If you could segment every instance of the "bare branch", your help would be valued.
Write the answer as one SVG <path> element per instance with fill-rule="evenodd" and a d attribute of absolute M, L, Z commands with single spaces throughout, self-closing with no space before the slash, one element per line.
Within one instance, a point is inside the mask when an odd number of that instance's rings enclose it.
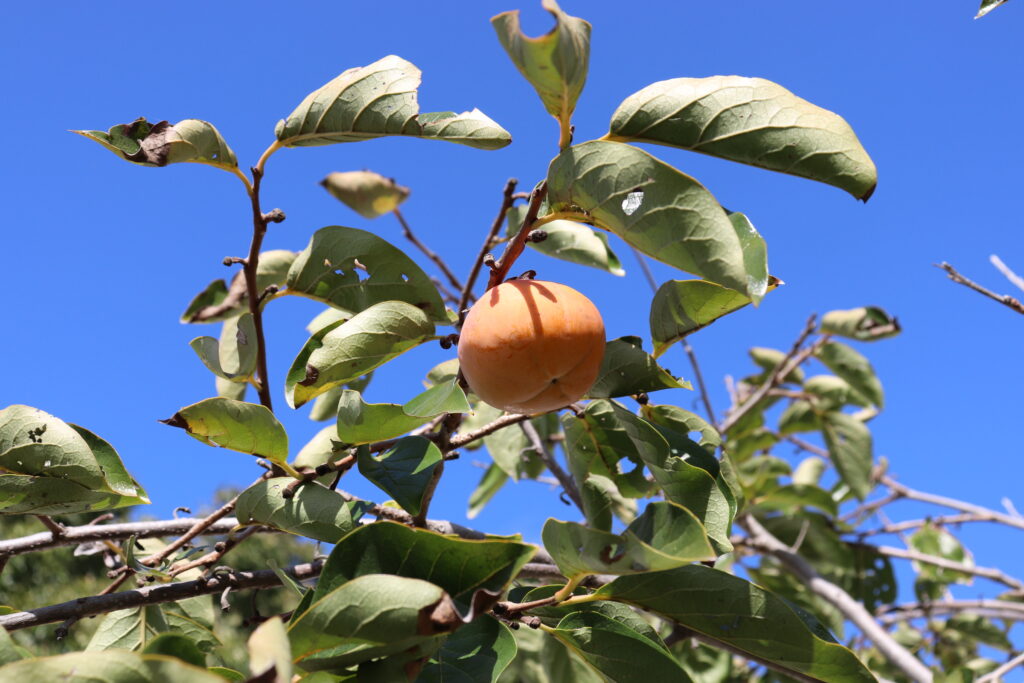
<path fill-rule="evenodd" d="M 520 422 L 520 426 L 530 442 L 532 447 L 545 465 L 558 481 L 569 497 L 579 510 L 583 511 L 583 502 L 575 481 L 561 466 L 555 457 L 544 444 L 532 422 L 528 421 Z"/>
<path fill-rule="evenodd" d="M 469 443 L 476 441 L 498 430 L 507 426 L 528 420 L 530 416 L 523 414 L 506 414 L 496 419 L 492 422 L 472 432 L 457 435 L 452 437 L 450 442 L 451 448 L 456 449 L 464 446 Z"/>
<path fill-rule="evenodd" d="M 909 560 L 988 579 L 1000 583 L 1017 591 L 1024 593 L 1024 582 L 1012 577 L 997 569 L 970 565 L 916 551 L 887 546 L 872 546 L 868 544 L 851 544 L 869 548 L 885 556 Z"/>
<path fill-rule="evenodd" d="M 869 639 L 873 642 L 883 656 L 912 680 L 924 683 L 932 681 L 932 675 L 928 668 L 888 634 L 860 602 L 856 600 L 840 587 L 826 580 L 803 558 L 794 553 L 751 516 L 745 515 L 738 522 L 750 535 L 747 545 L 756 545 L 763 551 L 775 557 L 813 592 L 833 605 Z"/>
<path fill-rule="evenodd" d="M 418 238 L 412 231 L 404 217 L 397 207 L 392 211 L 402 226 L 404 236 L 438 267 L 445 276 L 457 292 L 463 290 L 463 285 L 450 269 L 446 263 L 440 256 L 421 241 Z"/>
<path fill-rule="evenodd" d="M 1003 676 L 1016 667 L 1024 665 L 1024 652 L 1018 654 L 991 672 L 978 679 L 976 683 L 997 683 L 1003 680 Z"/>
<path fill-rule="evenodd" d="M 942 515 L 938 516 L 886 524 L 878 528 L 864 531 L 856 532 L 858 536 L 862 538 L 882 534 L 898 534 L 904 531 L 911 530 L 930 524 L 937 526 L 949 526 L 972 522 L 988 522 L 999 521 L 990 514 L 963 513 L 954 515 Z"/>
<path fill-rule="evenodd" d="M 903 498 L 929 503 L 984 517 L 988 520 L 996 522 L 1019 529 L 1024 530 L 1024 518 L 1014 516 L 955 499 L 928 493 L 912 489 L 887 476 L 883 476 L 880 481 L 894 493 Z"/>
<path fill-rule="evenodd" d="M 936 265 L 939 268 L 945 271 L 950 279 L 998 302 L 1006 306 L 1019 313 L 1024 314 L 1024 305 L 1018 300 L 1008 295 L 1000 295 L 978 284 L 962 275 L 949 263 L 944 262 Z"/>
<path fill-rule="evenodd" d="M 1024 279 L 1007 266 L 997 255 L 994 254 L 990 256 L 990 262 L 1013 284 L 1020 289 L 1024 291 Z"/>
<path fill-rule="evenodd" d="M 1013 601 L 990 599 L 978 599 L 974 600 L 954 600 L 923 603 L 917 602 L 879 607 L 876 611 L 882 624 L 890 624 L 900 621 L 965 612 L 974 613 L 993 618 L 1024 621 L 1024 603 Z"/>
<path fill-rule="evenodd" d="M 746 401 L 728 413 L 719 428 L 720 433 L 725 433 L 762 400 L 770 390 L 777 386 L 788 375 L 811 356 L 825 343 L 830 339 L 830 335 L 823 335 L 807 348 L 801 348 L 806 340 L 814 331 L 816 327 L 816 315 L 810 315 L 802 331 L 787 354 L 761 386 L 748 397 Z"/>
<path fill-rule="evenodd" d="M 250 194 L 253 222 L 253 234 L 247 259 L 243 267 L 249 310 L 252 316 L 256 336 L 257 352 L 256 374 L 257 389 L 261 404 L 272 411 L 272 404 L 267 361 L 266 345 L 260 301 L 260 294 L 257 290 L 258 267 L 261 247 L 268 225 L 268 216 L 263 213 L 260 206 L 260 190 L 263 173 L 263 166 L 258 164 L 252 168 L 253 179 Z"/>
<path fill-rule="evenodd" d="M 473 296 L 472 292 L 484 260 L 491 248 L 492 241 L 500 230 L 504 222 L 508 211 L 512 207 L 515 188 L 518 182 L 515 178 L 510 178 L 504 187 L 502 204 L 477 257 L 474 262 L 462 292 L 456 312 L 459 316 Z"/>

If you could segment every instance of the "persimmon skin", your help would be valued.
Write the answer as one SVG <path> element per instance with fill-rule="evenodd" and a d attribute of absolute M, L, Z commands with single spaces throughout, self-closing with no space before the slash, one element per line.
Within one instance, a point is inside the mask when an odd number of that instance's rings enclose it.
<path fill-rule="evenodd" d="M 489 405 L 513 413 L 536 414 L 558 409 L 579 400 L 596 381 L 605 351 L 605 334 L 603 320 L 596 306 L 580 292 L 559 283 L 528 280 L 511 280 L 489 290 L 471 308 L 464 321 L 458 344 L 458 356 L 461 369 L 472 391 Z"/>

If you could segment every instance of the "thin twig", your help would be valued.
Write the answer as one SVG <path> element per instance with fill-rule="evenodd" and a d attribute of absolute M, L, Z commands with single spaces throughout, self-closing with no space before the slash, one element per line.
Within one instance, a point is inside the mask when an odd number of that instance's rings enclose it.
<path fill-rule="evenodd" d="M 850 544 L 871 549 L 881 555 L 923 563 L 949 570 L 984 578 L 1000 583 L 1017 591 L 1024 593 L 1024 582 L 1012 577 L 997 569 L 970 565 L 940 557 L 916 551 L 887 546 L 874 546 L 867 544 Z"/>
<path fill-rule="evenodd" d="M 243 266 L 245 278 L 249 312 L 251 313 L 256 334 L 257 354 L 256 372 L 257 380 L 257 389 L 260 401 L 268 410 L 272 410 L 272 405 L 265 340 L 262 317 L 262 307 L 259 300 L 260 292 L 257 291 L 257 280 L 260 251 L 268 224 L 260 205 L 260 190 L 263 174 L 262 165 L 252 167 L 252 190 L 249 194 L 251 202 L 253 223 L 253 232 L 248 256 Z M 260 160 L 264 162 L 269 155 L 265 154 Z"/>
<path fill-rule="evenodd" d="M 218 563 L 229 552 L 254 534 L 260 531 L 261 527 L 257 525 L 249 527 L 237 534 L 229 536 L 225 541 L 218 542 L 212 551 L 193 561 L 177 564 L 168 570 L 169 576 L 177 576 L 195 568 L 204 567 L 209 567 Z"/>
<path fill-rule="evenodd" d="M 544 444 L 534 425 L 528 420 L 520 423 L 521 428 L 537 455 L 562 486 L 568 496 L 581 512 L 583 510 L 583 504 L 581 496 L 575 481 L 561 466 L 555 457 Z"/>
<path fill-rule="evenodd" d="M 998 294 L 978 284 L 959 273 L 953 266 L 946 262 L 935 265 L 945 271 L 950 279 L 998 302 L 1006 306 L 1019 313 L 1024 314 L 1024 304 L 1015 298 L 1008 295 L 1004 295 Z"/>
<path fill-rule="evenodd" d="M 978 679 L 976 683 L 997 683 L 1003 680 L 1002 677 L 1016 667 L 1024 665 L 1024 652 L 1021 652 L 991 672 Z"/>
<path fill-rule="evenodd" d="M 108 595 L 113 593 L 134 573 L 130 571 L 125 571 L 118 576 L 107 586 L 97 594 L 99 596 Z M 71 616 L 55 629 L 54 636 L 57 640 L 61 640 L 66 637 L 74 625 L 82 617 L 76 616 Z"/>
<path fill-rule="evenodd" d="M 52 537 L 56 538 L 64 535 L 66 531 L 65 527 L 51 518 L 49 515 L 35 515 L 40 522 L 50 531 Z"/>
<path fill-rule="evenodd" d="M 805 341 L 814 331 L 816 327 L 816 316 L 812 314 L 808 319 L 802 331 L 790 350 L 761 386 L 749 396 L 747 400 L 726 415 L 719 428 L 720 433 L 725 433 L 760 402 L 770 390 L 779 384 L 787 376 L 813 354 L 830 339 L 830 335 L 823 335 L 806 348 L 802 348 Z"/>
<path fill-rule="evenodd" d="M 412 231 L 400 210 L 396 208 L 392 211 L 401 225 L 404 236 L 438 267 L 445 276 L 457 292 L 463 290 L 463 285 L 450 269 L 442 258 L 419 239 Z"/>
<path fill-rule="evenodd" d="M 451 438 L 450 444 L 453 449 L 457 449 L 482 438 L 507 426 L 522 422 L 531 418 L 529 415 L 521 414 L 505 414 L 484 426 L 472 432 L 456 435 Z"/>
<path fill-rule="evenodd" d="M 546 196 L 547 190 L 546 181 L 542 181 L 531 194 L 530 202 L 522 225 L 514 238 L 508 243 L 501 257 L 494 265 L 489 278 L 487 288 L 488 290 L 502 283 L 507 276 L 512 266 L 525 249 L 528 237 L 538 216 L 541 204 Z"/>
<path fill-rule="evenodd" d="M 919 602 L 906 603 L 901 605 L 888 605 L 879 607 L 876 611 L 880 621 L 886 625 L 907 620 L 967 612 L 1007 620 L 1024 621 L 1024 603 L 1006 600 L 986 599 L 975 599 L 971 600 L 952 600 L 923 603 Z"/>
<path fill-rule="evenodd" d="M 840 587 L 823 578 L 804 558 L 792 552 L 780 541 L 751 516 L 745 515 L 737 521 L 750 535 L 749 542 L 778 559 L 793 575 L 799 579 L 814 593 L 833 605 L 867 637 L 884 657 L 913 681 L 925 683 L 932 681 L 932 675 L 927 667 L 894 639 L 861 604 Z"/>
<path fill-rule="evenodd" d="M 994 254 L 990 256 L 990 262 L 1013 284 L 1020 289 L 1024 291 L 1024 279 L 1007 266 L 997 255 Z"/>
<path fill-rule="evenodd" d="M 712 425 L 717 425 L 716 414 L 711 403 L 709 394 L 695 353 L 685 336 L 681 341 L 685 352 L 688 357 L 698 385 L 701 399 Z M 657 293 L 657 285 L 652 272 L 644 256 L 635 247 L 631 248 L 652 291 Z"/>
<path fill-rule="evenodd" d="M 992 521 L 998 522 L 1015 528 L 1024 530 L 1024 519 L 959 500 L 911 489 L 888 476 L 882 476 L 880 480 L 882 484 L 886 486 L 896 494 L 904 498 L 933 504 L 958 510 L 962 512 L 983 516 Z"/>
<path fill-rule="evenodd" d="M 205 533 L 214 523 L 232 513 L 240 496 L 236 496 L 205 518 L 195 523 L 187 532 L 155 554 L 144 559 L 140 563 L 148 567 L 158 566 L 172 554 L 187 544 L 193 539 Z M 258 483 L 265 477 L 261 477 L 253 485 Z"/>
<path fill-rule="evenodd" d="M 886 524 L 878 528 L 856 532 L 857 536 L 861 538 L 883 534 L 897 534 L 901 532 L 915 529 L 930 524 L 937 526 L 950 526 L 973 522 L 998 522 L 999 520 L 990 514 L 961 513 L 953 515 L 943 515 Z"/>
<path fill-rule="evenodd" d="M 479 253 L 474 262 L 461 294 L 456 313 L 460 314 L 466 307 L 473 296 L 472 292 L 484 260 L 491 248 L 492 241 L 503 225 L 508 211 L 512 205 L 518 179 L 510 178 L 506 183 L 503 191 L 502 202 L 499 211 L 492 224 Z"/>

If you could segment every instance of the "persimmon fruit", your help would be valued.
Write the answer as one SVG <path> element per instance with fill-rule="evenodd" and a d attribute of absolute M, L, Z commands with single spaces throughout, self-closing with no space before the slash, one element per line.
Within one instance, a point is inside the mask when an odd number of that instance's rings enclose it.
<path fill-rule="evenodd" d="M 512 413 L 537 414 L 563 407 L 580 399 L 591 387 L 597 378 L 605 350 L 605 336 L 603 320 L 596 306 L 579 291 L 558 283 L 520 279 L 508 281 L 489 290 L 472 306 L 465 319 L 458 342 L 458 356 L 461 369 L 473 393 L 492 406 Z"/>

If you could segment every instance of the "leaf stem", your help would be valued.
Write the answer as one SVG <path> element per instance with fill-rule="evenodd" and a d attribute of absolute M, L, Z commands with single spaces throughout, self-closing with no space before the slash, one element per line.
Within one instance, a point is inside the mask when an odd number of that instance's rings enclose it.
<path fill-rule="evenodd" d="M 254 176 L 257 173 L 262 176 L 264 167 L 270 156 L 285 146 L 279 141 L 275 140 L 263 153 L 258 160 L 253 168 L 254 172 Z"/>
<path fill-rule="evenodd" d="M 593 218 L 586 214 L 569 211 L 562 211 L 560 212 L 552 212 L 536 219 L 531 225 L 531 229 L 536 229 L 555 220 L 567 220 L 593 226 L 594 222 Z"/>

